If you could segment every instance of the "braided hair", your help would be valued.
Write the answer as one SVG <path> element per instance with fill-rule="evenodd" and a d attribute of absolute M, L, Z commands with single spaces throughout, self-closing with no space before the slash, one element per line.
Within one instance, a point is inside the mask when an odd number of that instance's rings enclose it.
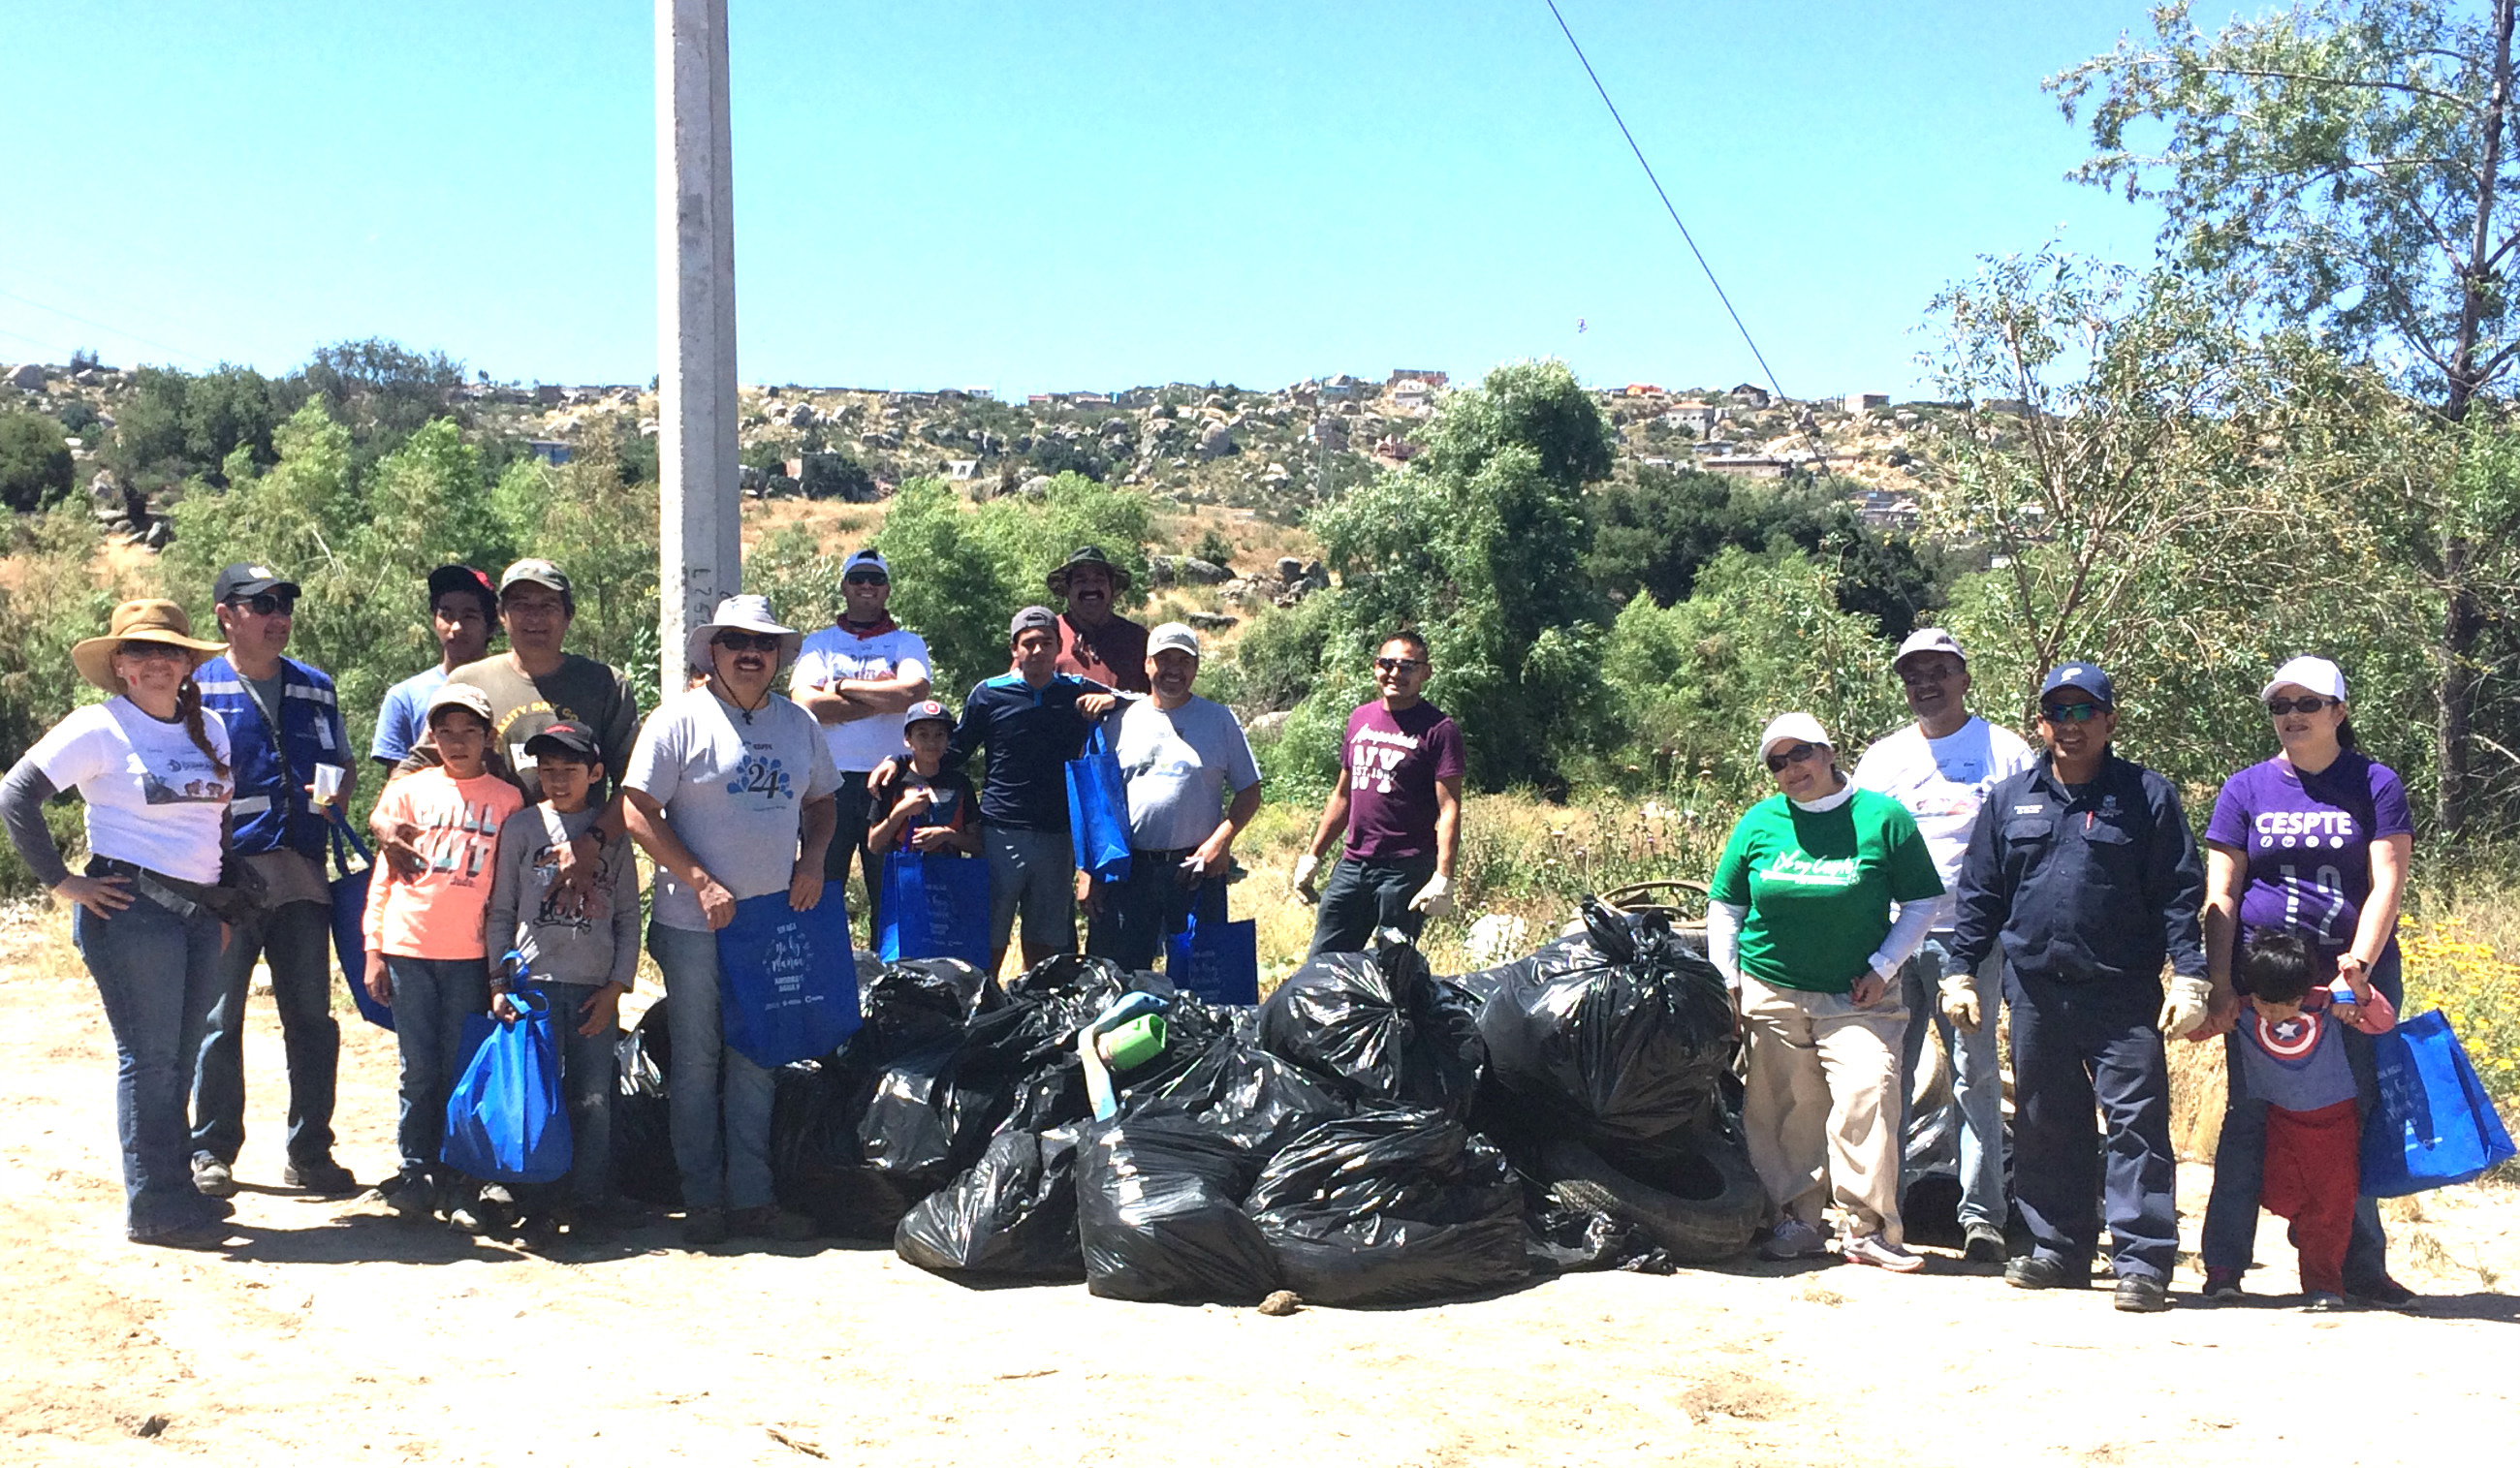
<path fill-rule="evenodd" d="M 231 773 L 228 763 L 221 758 L 207 734 L 203 720 L 200 688 L 189 670 L 179 686 L 177 698 L 178 714 L 190 738 L 211 763 L 217 775 L 224 778 Z"/>

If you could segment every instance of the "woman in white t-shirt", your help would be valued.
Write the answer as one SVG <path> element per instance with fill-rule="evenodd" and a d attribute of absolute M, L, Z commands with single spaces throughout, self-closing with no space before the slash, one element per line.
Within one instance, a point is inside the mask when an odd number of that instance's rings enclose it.
<path fill-rule="evenodd" d="M 192 638 L 185 611 L 171 601 L 129 601 L 113 610 L 108 635 L 76 644 L 71 656 L 80 676 L 114 696 L 71 712 L 29 749 L 0 783 L 0 816 L 22 860 L 54 894 L 74 906 L 73 938 L 97 983 L 118 1054 L 117 1113 L 126 1191 L 126 1233 L 133 1241 L 181 1246 L 212 1245 L 223 1239 L 230 1204 L 202 1195 L 192 1184 L 187 1099 L 192 1063 L 219 992 L 215 969 L 224 935 L 219 914 L 223 819 L 232 793 L 227 732 L 216 714 L 202 710 L 192 671 L 224 647 Z M 83 874 L 69 873 L 42 823 L 42 802 L 74 787 L 83 799 L 90 860 Z"/>

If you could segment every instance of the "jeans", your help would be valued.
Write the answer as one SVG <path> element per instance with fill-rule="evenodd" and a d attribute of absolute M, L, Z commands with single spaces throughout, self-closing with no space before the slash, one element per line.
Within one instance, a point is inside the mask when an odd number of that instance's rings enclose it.
<path fill-rule="evenodd" d="M 82 907 L 73 915 L 73 940 L 96 982 L 117 1053 L 116 1114 L 126 1194 L 126 1231 L 134 1239 L 154 1237 L 221 1217 L 191 1181 L 187 1094 L 192 1057 L 198 1054 L 218 991 L 220 921 L 205 910 L 184 918 L 147 897 L 138 897 L 112 919 L 100 919 Z"/>
<path fill-rule="evenodd" d="M 671 1055 L 668 1079 L 670 1134 L 687 1209 L 767 1207 L 775 1202 L 769 1157 L 770 1125 L 774 1090 L 773 1072 L 756 1064 L 726 1044 L 721 1019 L 717 934 L 651 923 L 647 941 L 664 976 Z"/>
<path fill-rule="evenodd" d="M 570 1129 L 571 1166 L 565 1180 L 523 1189 L 527 1196 L 594 1204 L 611 1192 L 610 1129 L 618 1024 L 608 1025 L 593 1036 L 579 1035 L 584 1009 L 601 986 L 538 980 L 534 984 L 546 997 L 562 1068 L 562 1087 Z"/>
<path fill-rule="evenodd" d="M 1121 882 L 1104 885 L 1101 893 L 1102 914 L 1089 917 L 1085 952 L 1134 971 L 1152 970 L 1165 956 L 1170 936 L 1183 931 L 1193 912 L 1221 920 L 1225 912 L 1223 878 L 1210 876 L 1185 886 L 1180 880 L 1180 863 L 1191 854 L 1188 850 L 1155 852 L 1132 850 L 1130 875 Z"/>
<path fill-rule="evenodd" d="M 881 898 L 882 854 L 869 849 L 865 843 L 871 824 L 871 797 L 867 787 L 868 772 L 841 772 L 835 796 L 837 823 L 826 855 L 825 876 L 828 881 L 845 883 L 854 860 L 863 873 L 870 948 L 878 945 L 881 930 L 878 908 Z"/>
<path fill-rule="evenodd" d="M 1940 1010 L 1939 985 L 1952 933 L 1930 934 L 1903 969 L 1904 1000 L 1910 1016 L 1903 1044 L 1901 1145 L 1911 1134 L 1912 1092 L 1929 1027 L 1939 1033 L 1954 1063 L 1954 1101 L 1959 1113 L 1958 1163 L 1962 1197 L 1958 1216 L 1962 1226 L 1983 1225 L 2002 1231 L 2008 1212 L 2003 1192 L 2002 1081 L 1998 1050 L 1998 1030 L 2002 1001 L 2001 958 L 1991 956 L 1973 977 L 1980 1012 L 1978 1028 L 1959 1034 Z"/>
<path fill-rule="evenodd" d="M 330 1011 L 334 964 L 329 907 L 314 902 L 297 902 L 258 912 L 234 926 L 227 950 L 219 961 L 219 992 L 193 1070 L 193 1154 L 234 1165 L 243 1145 L 246 1097 L 243 1047 L 249 983 L 257 956 L 267 959 L 282 1027 L 290 1090 L 285 1150 L 292 1163 L 329 1161 L 335 1139 L 330 1126 L 335 1106 L 340 1030 Z"/>
<path fill-rule="evenodd" d="M 1411 910 L 1407 904 L 1437 871 L 1437 857 L 1431 853 L 1416 857 L 1367 861 L 1342 854 L 1322 888 L 1315 932 L 1307 957 L 1327 952 L 1366 952 L 1370 947 L 1376 929 L 1394 927 L 1414 942 L 1423 928 L 1424 913 Z"/>
<path fill-rule="evenodd" d="M 2163 1041 L 2155 1025 L 2162 995 L 2158 983 L 2126 981 L 2063 982 L 2022 973 L 2007 964 L 2006 984 L 2016 1083 L 2015 1193 L 2033 1240 L 2034 1255 L 2087 1269 L 2096 1254 L 2101 1212 L 2111 1232 L 2116 1275 L 2167 1283 L 2176 1256 L 2175 1158 L 2169 1139 L 2169 1095 Z M 2094 1102 L 2106 1124 L 2105 1165 L 2094 1133 Z"/>
<path fill-rule="evenodd" d="M 462 1069 L 472 1058 L 461 1049 L 466 1018 L 488 1011 L 487 972 L 483 958 L 435 959 L 387 955 L 383 959 L 390 982 L 400 1062 L 397 1135 L 402 1177 L 452 1176 L 441 1162 L 448 1096 Z"/>
<path fill-rule="evenodd" d="M 2228 1102 L 2216 1148 L 2213 1180 L 2203 1226 L 2200 1258 L 2207 1270 L 2238 1276 L 2252 1267 L 2265 1166 L 2268 1122 L 2266 1101 L 2247 1093 L 2237 1033 L 2226 1037 Z M 2386 1238 L 2374 1198 L 2358 1197 L 2343 1272 L 2346 1287 L 2361 1293 L 2387 1280 Z M 2377 1099 L 2369 1037 L 2348 1027 L 2341 1036 L 2356 1077 L 2364 1114 Z M 2396 1005 L 2402 1005 L 2404 990 L 2399 951 L 2393 941 L 2369 974 L 2370 982 Z"/>

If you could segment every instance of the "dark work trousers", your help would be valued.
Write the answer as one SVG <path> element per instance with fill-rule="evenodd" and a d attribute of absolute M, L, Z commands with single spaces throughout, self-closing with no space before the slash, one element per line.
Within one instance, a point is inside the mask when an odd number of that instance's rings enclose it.
<path fill-rule="evenodd" d="M 2212 1189 L 2203 1224 L 2201 1252 L 2205 1268 L 2237 1276 L 2252 1267 L 2267 1145 L 2267 1103 L 2247 1091 L 2236 1032 L 2226 1037 L 2228 1102 L 2216 1148 Z M 2360 1293 L 2387 1279 L 2386 1240 L 2375 1199 L 2359 1197 L 2343 1269 L 2345 1287 Z M 2349 1027 L 2340 1035 L 2358 1086 L 2361 1112 L 2367 1114 L 2377 1095 L 2370 1038 Z M 2369 973 L 2370 982 L 2397 1006 L 2403 1006 L 2404 986 L 2398 950 L 2393 942 Z"/>
<path fill-rule="evenodd" d="M 2015 1193 L 2038 1255 L 2086 1271 L 2097 1253 L 2099 1223 L 2092 1201 L 2097 1193 L 2112 1238 L 2116 1274 L 2167 1283 L 2176 1256 L 2175 1160 L 2169 1137 L 2169 1093 L 2163 1042 L 2155 1025 L 2163 995 L 2157 982 L 2062 983 L 2006 967 L 2005 994 L 2010 1005 L 2016 1102 L 2014 1144 Z M 2094 1129 L 2094 1105 L 2105 1122 L 2105 1162 Z"/>
<path fill-rule="evenodd" d="M 330 1011 L 335 966 L 329 905 L 298 901 L 259 912 L 232 926 L 228 945 L 219 961 L 220 992 L 194 1066 L 192 1153 L 234 1166 L 245 1137 L 244 1030 L 250 979 L 257 957 L 267 960 L 282 1030 L 289 1085 L 286 1154 L 292 1164 L 330 1160 L 335 1139 L 330 1126 L 335 1106 L 340 1030 Z"/>
<path fill-rule="evenodd" d="M 1370 949 L 1374 931 L 1385 926 L 1397 929 L 1414 942 L 1423 927 L 1424 915 L 1407 906 L 1437 870 L 1437 857 L 1432 854 L 1389 860 L 1360 860 L 1343 854 L 1330 870 L 1321 891 L 1316 927 L 1308 956 L 1328 952 L 1364 952 Z"/>
<path fill-rule="evenodd" d="M 836 825 L 826 856 L 825 874 L 827 881 L 845 883 L 853 860 L 859 864 L 865 885 L 869 947 L 878 947 L 880 931 L 878 910 L 881 895 L 882 854 L 869 850 L 865 841 L 872 825 L 878 823 L 884 813 L 873 812 L 867 784 L 868 772 L 841 772 L 836 796 Z"/>
<path fill-rule="evenodd" d="M 1100 894 L 1101 914 L 1089 916 L 1085 952 L 1134 971 L 1155 969 L 1164 963 L 1170 936 L 1185 930 L 1192 912 L 1223 917 L 1223 879 L 1207 878 L 1186 885 L 1180 881 L 1180 865 L 1194 850 L 1155 851 L 1132 849 L 1129 877 L 1103 885 Z"/>

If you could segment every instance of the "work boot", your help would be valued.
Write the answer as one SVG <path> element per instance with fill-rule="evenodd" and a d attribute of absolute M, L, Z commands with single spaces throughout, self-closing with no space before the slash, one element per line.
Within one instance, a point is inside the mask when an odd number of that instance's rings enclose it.
<path fill-rule="evenodd" d="M 2128 1276 L 2118 1279 L 2114 1293 L 2114 1308 L 2120 1312 L 2156 1312 L 2170 1310 L 2173 1306 L 2163 1281 L 2141 1276 Z"/>
<path fill-rule="evenodd" d="M 1966 1226 L 1962 1258 L 1966 1263 L 1999 1265 L 2006 1262 L 2007 1246 L 2002 1230 L 1988 1223 L 1972 1223 Z"/>
<path fill-rule="evenodd" d="M 338 1196 L 358 1192 L 359 1184 L 349 1171 L 328 1156 L 304 1162 L 291 1162 L 284 1169 L 282 1179 L 285 1185 L 321 1195 Z"/>
<path fill-rule="evenodd" d="M 2088 1270 L 2049 1257 L 2033 1255 L 2012 1260 L 2006 1267 L 2004 1276 L 2006 1284 L 2025 1289 L 2079 1289 L 2088 1287 L 2090 1278 Z"/>
<path fill-rule="evenodd" d="M 192 1161 L 191 1170 L 195 1189 L 205 1196 L 223 1198 L 232 1196 L 238 1191 L 231 1165 L 215 1157 L 204 1154 L 196 1156 Z"/>

